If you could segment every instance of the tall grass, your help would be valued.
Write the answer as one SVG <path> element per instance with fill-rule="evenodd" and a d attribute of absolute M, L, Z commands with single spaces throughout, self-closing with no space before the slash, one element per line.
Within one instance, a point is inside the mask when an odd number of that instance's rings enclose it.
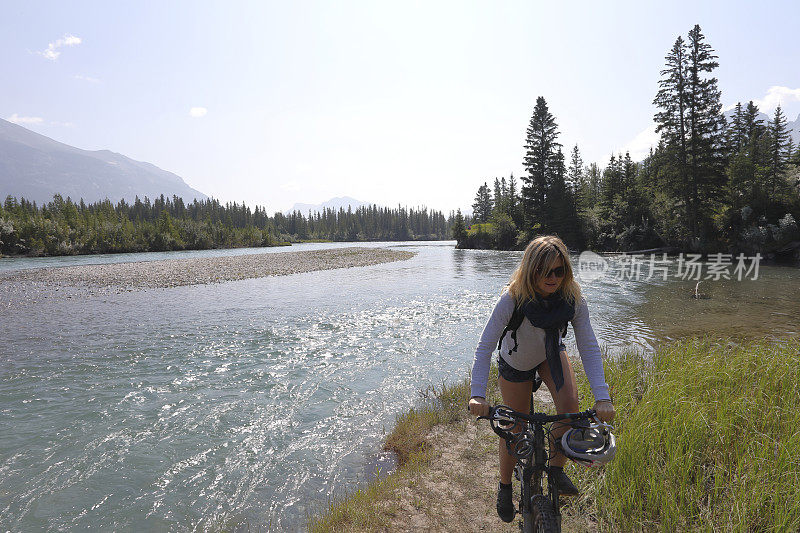
<path fill-rule="evenodd" d="M 432 387 L 422 392 L 424 400 L 421 405 L 399 415 L 396 419 L 394 428 L 385 440 L 384 449 L 395 453 L 400 468 L 413 456 L 424 451 L 426 438 L 429 432 L 434 426 L 454 422 L 463 417 L 466 403 L 464 397 L 468 396 L 469 386 L 469 380 L 465 379 L 453 385 L 442 384 L 441 388 Z"/>
<path fill-rule="evenodd" d="M 607 377 L 610 381 L 618 414 L 615 433 L 619 438 L 616 459 L 601 472 L 584 473 L 583 484 L 592 494 L 599 519 L 619 530 L 653 530 L 798 531 L 800 527 L 800 342 L 792 339 L 777 343 L 761 340 L 739 345 L 706 337 L 683 340 L 660 347 L 650 361 L 632 350 L 606 364 Z M 585 378 L 580 380 L 584 398 L 591 398 Z"/>

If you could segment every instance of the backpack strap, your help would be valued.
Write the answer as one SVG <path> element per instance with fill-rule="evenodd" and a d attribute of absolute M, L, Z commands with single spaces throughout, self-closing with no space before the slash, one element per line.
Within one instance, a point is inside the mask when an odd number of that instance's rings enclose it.
<path fill-rule="evenodd" d="M 511 337 L 514 341 L 514 347 L 507 353 L 511 355 L 513 351 L 517 351 L 518 345 L 516 334 L 518 329 L 525 318 L 525 315 L 521 305 L 515 304 L 514 310 L 508 323 L 504 329 L 498 342 L 498 351 L 500 351 L 503 339 L 508 332 L 511 331 Z M 532 392 L 536 392 L 540 387 L 542 383 L 541 377 L 537 371 L 535 372 L 532 388 Z M 562 340 L 567 334 L 569 322 L 564 322 L 563 329 L 561 335 Z"/>
<path fill-rule="evenodd" d="M 498 342 L 498 350 L 501 350 L 502 340 L 509 331 L 511 332 L 511 337 L 514 341 L 514 347 L 509 352 L 509 356 L 513 352 L 517 350 L 518 345 L 516 335 L 518 329 L 522 323 L 525 317 L 525 315 L 521 305 L 515 304 L 514 310 L 508 323 L 504 329 Z"/>
<path fill-rule="evenodd" d="M 499 340 L 497 348 L 500 352 L 503 339 L 508 332 L 511 332 L 511 337 L 514 341 L 514 346 L 508 353 L 509 356 L 513 352 L 517 351 L 518 346 L 516 334 L 518 329 L 521 325 L 525 318 L 525 315 L 521 305 L 515 304 L 514 310 L 510 319 L 503 331 Z M 561 336 L 562 340 L 565 338 L 568 331 L 569 322 L 565 322 L 561 331 Z"/>

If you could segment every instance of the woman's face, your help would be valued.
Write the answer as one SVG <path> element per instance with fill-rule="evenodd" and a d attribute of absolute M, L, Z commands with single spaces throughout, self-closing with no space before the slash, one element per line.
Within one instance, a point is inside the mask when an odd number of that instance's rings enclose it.
<path fill-rule="evenodd" d="M 564 266 L 562 258 L 560 256 L 551 268 L 550 272 L 542 272 L 536 285 L 536 290 L 546 296 L 553 294 L 560 286 L 564 278 Z M 555 274 L 561 274 L 558 276 Z"/>

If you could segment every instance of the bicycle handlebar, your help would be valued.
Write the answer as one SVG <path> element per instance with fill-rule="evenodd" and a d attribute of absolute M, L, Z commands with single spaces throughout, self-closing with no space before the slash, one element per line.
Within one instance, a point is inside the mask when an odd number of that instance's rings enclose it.
<path fill-rule="evenodd" d="M 542 428 L 547 423 L 565 420 L 580 420 L 592 418 L 596 418 L 596 411 L 592 409 L 576 413 L 566 413 L 554 415 L 550 415 L 543 413 L 525 413 L 516 411 L 505 405 L 489 406 L 489 416 L 478 416 L 477 420 L 484 419 L 489 420 L 492 430 L 505 441 L 510 454 L 519 459 L 529 457 L 535 447 L 533 435 L 527 431 L 513 431 L 520 421 Z"/>
<path fill-rule="evenodd" d="M 505 405 L 489 406 L 489 416 L 478 416 L 477 419 L 483 419 L 499 421 L 509 421 L 510 418 L 515 422 L 520 420 L 536 424 L 543 424 L 567 419 L 571 420 L 588 419 L 596 416 L 596 411 L 592 409 L 576 413 L 568 413 L 553 415 L 549 415 L 542 413 L 525 413 L 516 411 Z"/>

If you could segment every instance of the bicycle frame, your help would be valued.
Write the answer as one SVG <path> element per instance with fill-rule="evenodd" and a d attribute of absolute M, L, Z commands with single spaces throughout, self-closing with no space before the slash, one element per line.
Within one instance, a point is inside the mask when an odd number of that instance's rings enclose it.
<path fill-rule="evenodd" d="M 530 413 L 521 413 L 502 405 L 491 407 L 489 416 L 477 418 L 490 420 L 493 431 L 505 440 L 510 454 L 517 459 L 514 471 L 515 476 L 521 483 L 521 498 L 519 510 L 523 516 L 523 524 L 532 524 L 533 498 L 537 496 L 545 496 L 550 502 L 560 530 L 561 518 L 559 493 L 549 469 L 549 447 L 546 443 L 547 434 L 544 426 L 549 423 L 568 420 L 588 419 L 595 416 L 596 412 L 592 409 L 583 412 L 552 415 L 533 412 L 533 398 Z M 547 494 L 544 493 L 542 478 L 545 473 L 547 477 Z M 511 431 L 520 424 L 522 425 L 518 433 Z"/>
<path fill-rule="evenodd" d="M 528 422 L 528 428 L 523 428 L 523 433 L 527 429 L 533 433 L 533 445 L 532 452 L 526 457 L 518 459 L 514 469 L 515 476 L 521 485 L 520 503 L 519 507 L 524 519 L 526 514 L 530 516 L 523 522 L 530 522 L 533 511 L 531 502 L 535 495 L 545 495 L 542 479 L 546 473 L 547 479 L 547 491 L 546 495 L 552 504 L 559 526 L 561 522 L 561 517 L 559 501 L 559 492 L 553 480 L 548 467 L 549 458 L 548 449 L 543 423 Z"/>

